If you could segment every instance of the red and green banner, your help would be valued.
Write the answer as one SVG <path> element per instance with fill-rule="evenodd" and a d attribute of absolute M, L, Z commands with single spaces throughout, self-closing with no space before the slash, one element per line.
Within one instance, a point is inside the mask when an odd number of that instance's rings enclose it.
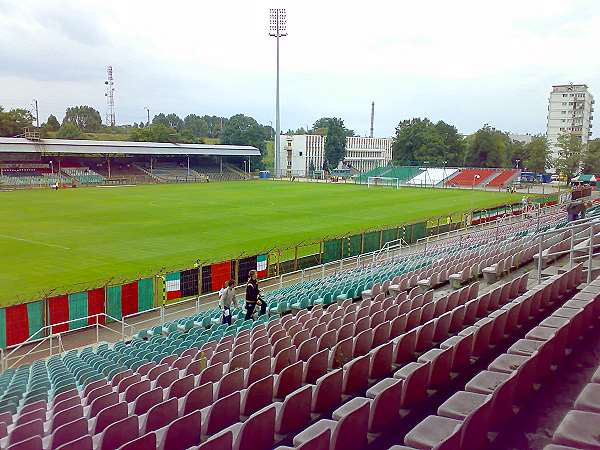
<path fill-rule="evenodd" d="M 107 315 L 115 319 L 120 320 L 125 316 L 153 308 L 154 291 L 153 280 L 150 278 L 135 281 L 119 286 L 109 286 L 106 290 L 106 311 Z"/>
<path fill-rule="evenodd" d="M 232 275 L 232 261 L 225 261 L 223 262 L 217 263 L 210 265 L 211 281 L 211 291 L 218 291 L 224 286 L 225 282 L 233 278 Z"/>
<path fill-rule="evenodd" d="M 44 327 L 44 302 L 40 301 L 25 304 L 15 305 L 4 308 L 0 308 L 0 347 L 4 348 L 22 343 L 31 337 L 35 339 L 43 338 L 46 334 L 39 331 Z"/>
<path fill-rule="evenodd" d="M 48 324 L 50 325 L 61 324 L 52 327 L 51 330 L 52 334 L 69 330 L 69 323 L 62 323 L 69 320 L 69 295 L 61 295 L 63 296 L 52 297 L 47 299 L 48 311 Z"/>

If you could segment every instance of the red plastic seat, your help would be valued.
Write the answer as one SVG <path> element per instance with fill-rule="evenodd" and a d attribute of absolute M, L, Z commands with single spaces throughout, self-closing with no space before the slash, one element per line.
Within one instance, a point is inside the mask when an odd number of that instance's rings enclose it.
<path fill-rule="evenodd" d="M 331 439 L 329 448 L 332 450 L 358 450 L 363 448 L 367 442 L 367 433 L 369 417 L 369 403 L 367 399 L 361 398 L 355 398 L 339 411 L 334 411 L 333 417 L 340 420 L 330 420 L 324 419 L 317 422 L 294 437 L 294 446 L 299 446 L 309 441 L 319 435 L 325 430 L 328 429 L 332 431 Z M 353 409 L 349 411 L 351 405 Z"/>
<path fill-rule="evenodd" d="M 278 409 L 276 421 L 275 430 L 278 434 L 288 434 L 299 430 L 306 427 L 310 423 L 311 419 L 312 386 L 304 386 L 289 394 L 281 404 L 276 404 Z"/>
<path fill-rule="evenodd" d="M 276 409 L 274 405 L 270 405 L 258 411 L 248 418 L 245 422 L 233 425 L 231 428 L 233 435 L 233 450 L 246 450 L 244 449 L 268 450 L 272 449 L 274 440 L 275 421 L 276 415 Z"/>
<path fill-rule="evenodd" d="M 393 350 L 393 343 L 391 341 L 374 348 L 370 353 L 370 358 L 369 379 L 381 379 L 390 375 L 392 370 Z"/>
<path fill-rule="evenodd" d="M 370 359 L 368 354 L 363 356 L 356 358 L 345 364 L 343 368 L 344 369 L 344 373 L 342 389 L 343 394 L 351 396 L 358 395 L 366 391 L 368 384 Z"/>
<path fill-rule="evenodd" d="M 311 384 L 315 384 L 318 378 L 322 376 L 327 372 L 328 366 L 329 354 L 329 350 L 326 349 L 314 354 L 309 358 L 304 367 L 303 379 L 305 383 Z"/>
<path fill-rule="evenodd" d="M 282 399 L 291 392 L 302 386 L 303 368 L 302 360 L 295 363 L 285 367 L 277 377 L 273 391 L 274 391 L 274 397 Z"/>
<path fill-rule="evenodd" d="M 274 377 L 270 375 L 251 384 L 246 390 L 242 391 L 241 398 L 241 415 L 247 417 L 272 402 L 274 389 Z"/>
<path fill-rule="evenodd" d="M 139 415 L 147 413 L 151 407 L 160 403 L 163 401 L 163 389 L 159 387 L 146 392 L 139 395 L 130 407 L 132 413 Z"/>
<path fill-rule="evenodd" d="M 187 375 L 172 382 L 168 389 L 167 398 L 182 398 L 195 387 L 195 379 L 193 375 Z"/>
<path fill-rule="evenodd" d="M 240 368 L 235 370 L 234 371 L 224 375 L 215 386 L 215 398 L 221 398 L 226 396 L 232 393 L 240 390 L 244 388 L 244 370 Z"/>
<path fill-rule="evenodd" d="M 150 408 L 142 424 L 141 431 L 143 433 L 148 433 L 159 429 L 170 423 L 178 417 L 178 403 L 176 399 L 172 398 L 156 405 Z"/>
<path fill-rule="evenodd" d="M 128 406 L 128 402 L 123 401 L 113 405 L 109 406 L 100 411 L 96 416 L 92 430 L 92 434 L 96 434 L 101 432 L 110 424 L 125 418 L 129 415 Z"/>
<path fill-rule="evenodd" d="M 144 450 L 156 448 L 157 440 L 155 432 L 150 432 L 121 446 L 118 450 Z"/>
<path fill-rule="evenodd" d="M 180 415 L 186 415 L 198 410 L 202 409 L 212 404 L 214 400 L 214 394 L 213 383 L 209 382 L 201 385 L 188 392 L 180 401 Z"/>
<path fill-rule="evenodd" d="M 202 435 L 212 435 L 226 428 L 239 421 L 240 415 L 240 401 L 241 399 L 240 392 L 235 392 L 227 396 L 217 400 L 212 405 L 201 410 L 202 414 Z"/>
<path fill-rule="evenodd" d="M 567 413 L 557 428 L 553 436 L 553 442 L 567 446 L 577 448 L 596 449 L 600 448 L 600 443 L 598 439 L 598 424 L 600 424 L 600 414 L 573 410 Z"/>
<path fill-rule="evenodd" d="M 324 375 L 317 380 L 313 389 L 311 411 L 315 413 L 326 413 L 336 408 L 340 404 L 342 391 L 343 377 L 343 369 L 336 369 Z"/>
<path fill-rule="evenodd" d="M 88 422 L 86 418 L 81 417 L 70 422 L 64 424 L 56 428 L 51 435 L 49 448 L 56 448 L 62 445 L 73 441 L 88 434 Z"/>
<path fill-rule="evenodd" d="M 159 447 L 164 450 L 185 450 L 200 444 L 201 440 L 201 415 L 200 411 L 195 411 L 173 421 L 166 429 L 162 437 Z"/>
<path fill-rule="evenodd" d="M 98 448 L 101 450 L 110 450 L 115 449 L 139 437 L 139 427 L 138 416 L 132 415 L 108 426 L 102 433 L 99 442 Z"/>

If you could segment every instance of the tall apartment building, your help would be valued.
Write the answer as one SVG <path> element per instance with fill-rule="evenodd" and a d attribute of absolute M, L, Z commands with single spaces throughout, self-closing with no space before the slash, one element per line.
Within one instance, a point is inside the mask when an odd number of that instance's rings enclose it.
<path fill-rule="evenodd" d="M 322 170 L 324 161 L 324 152 L 326 137 L 319 135 L 281 135 L 281 152 L 280 159 L 282 163 L 283 175 L 289 174 L 299 176 L 305 176 L 310 172 L 311 162 L 316 170 Z M 392 158 L 392 138 L 347 137 L 346 142 L 346 152 L 344 161 L 358 171 L 367 171 L 379 166 L 387 165 Z"/>
<path fill-rule="evenodd" d="M 581 138 L 582 143 L 586 144 L 592 135 L 592 125 L 594 100 L 586 84 L 569 84 L 565 85 L 558 85 L 552 86 L 552 91 L 549 98 L 547 122 L 547 137 L 552 157 L 557 157 L 559 149 L 557 145 L 558 138 L 561 134 L 568 133 L 573 134 Z"/>

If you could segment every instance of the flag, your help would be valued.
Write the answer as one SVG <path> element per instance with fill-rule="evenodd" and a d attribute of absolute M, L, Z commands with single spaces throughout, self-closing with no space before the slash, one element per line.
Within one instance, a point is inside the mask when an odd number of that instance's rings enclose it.
<path fill-rule="evenodd" d="M 180 272 L 174 272 L 166 275 L 165 279 L 166 287 L 167 300 L 172 299 L 180 298 L 182 296 L 181 289 L 180 276 Z"/>
<path fill-rule="evenodd" d="M 258 255 L 257 258 L 257 267 L 256 269 L 258 278 L 262 278 L 266 277 L 267 273 L 267 256 L 266 254 L 264 255 Z"/>

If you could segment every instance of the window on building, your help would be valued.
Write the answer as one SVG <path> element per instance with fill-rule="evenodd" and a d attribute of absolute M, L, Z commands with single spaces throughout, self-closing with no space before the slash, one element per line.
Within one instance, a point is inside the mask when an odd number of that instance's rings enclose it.
<path fill-rule="evenodd" d="M 299 153 L 300 158 L 303 154 L 302 152 L 299 152 Z"/>
<path fill-rule="evenodd" d="M 566 114 L 566 111 L 564 110 L 561 111 L 562 114 Z"/>
<path fill-rule="evenodd" d="M 562 97 L 567 97 L 567 94 L 562 94 Z"/>

